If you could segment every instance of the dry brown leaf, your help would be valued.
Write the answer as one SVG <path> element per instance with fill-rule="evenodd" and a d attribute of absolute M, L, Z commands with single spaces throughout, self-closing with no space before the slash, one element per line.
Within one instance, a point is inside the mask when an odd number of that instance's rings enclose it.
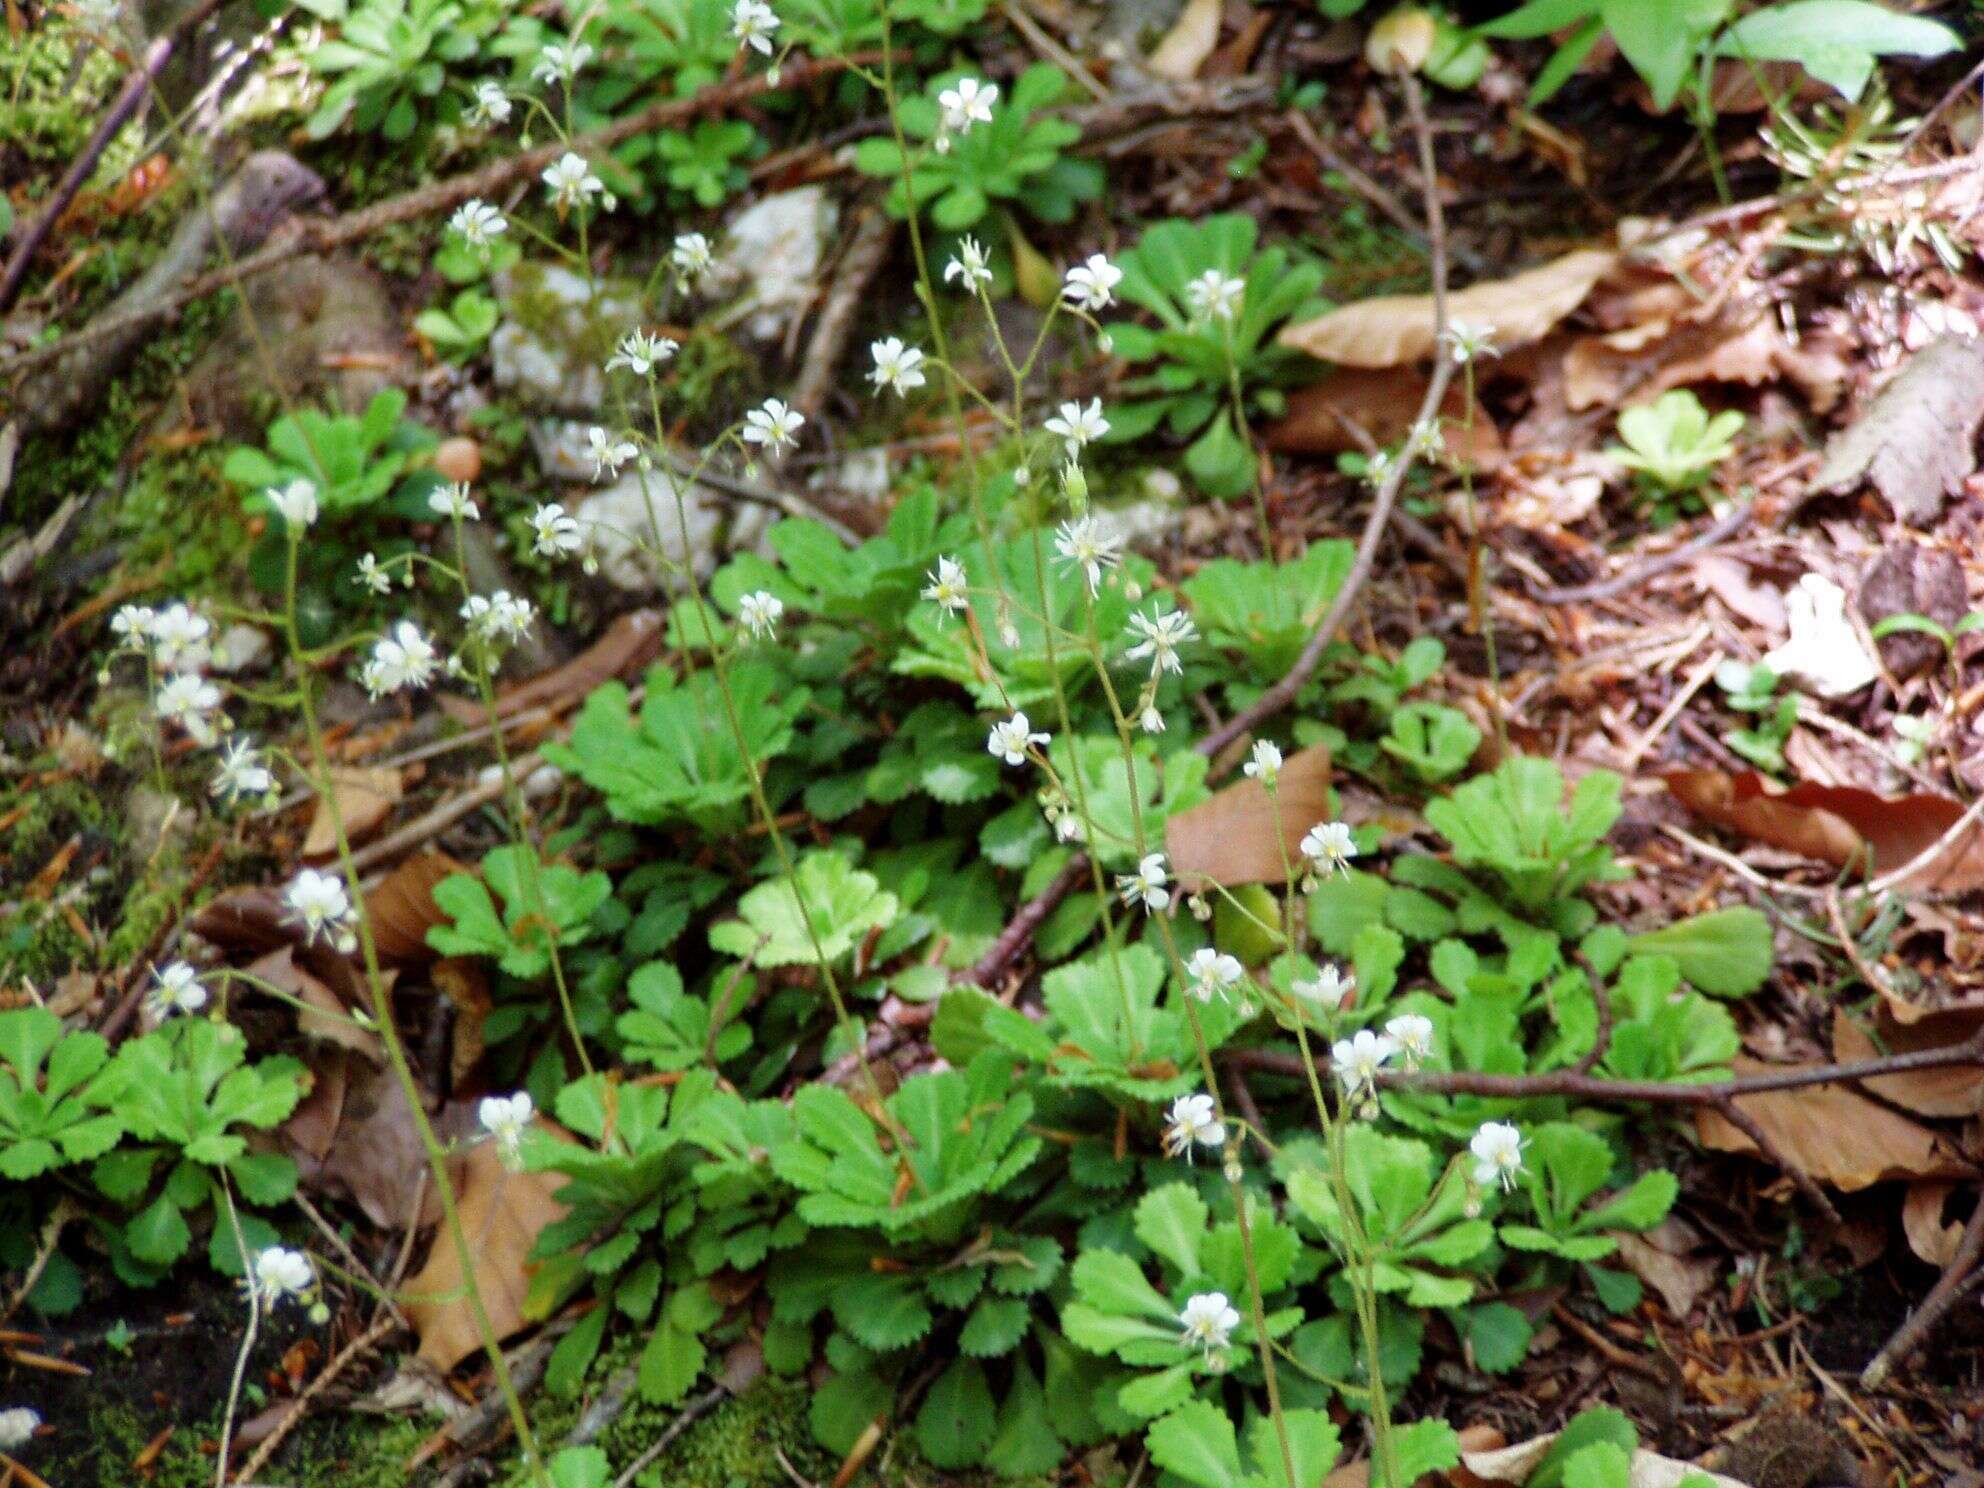
<path fill-rule="evenodd" d="M 295 1000 L 298 1005 L 298 1029 L 305 1037 L 330 1043 L 360 1054 L 376 1063 L 384 1062 L 384 1050 L 379 1036 L 370 1029 L 356 1025 L 349 1006 L 327 983 L 296 962 L 296 947 L 286 945 L 268 952 L 246 968 L 248 975 Z"/>
<path fill-rule="evenodd" d="M 426 1151 L 403 1090 L 395 1074 L 350 1056 L 338 1066 L 328 1059 L 320 1061 L 320 1078 L 337 1086 L 335 1108 L 301 1106 L 280 1131 L 301 1170 L 302 1181 L 314 1191 L 355 1202 L 375 1226 L 392 1231 L 404 1230 L 427 1172 Z M 438 1197 L 427 1186 L 423 1223 L 438 1216 Z"/>
<path fill-rule="evenodd" d="M 1889 1180 L 1964 1177 L 1973 1171 L 1936 1132 L 1848 1087 L 1833 1084 L 1745 1096 L 1736 1103 L 1760 1127 L 1784 1159 L 1817 1180 L 1848 1192 Z M 1718 1151 L 1756 1153 L 1752 1140 L 1711 1107 L 1696 1112 L 1697 1135 L 1704 1145 Z M 1737 1074 L 1787 1069 L 1738 1060 Z"/>
<path fill-rule="evenodd" d="M 1841 867 L 1870 863 L 1874 874 L 1891 874 L 1936 844 L 1963 817 L 1965 808 L 1950 798 L 1926 794 L 1889 798 L 1856 788 L 1803 782 L 1781 791 L 1759 774 L 1699 770 L 1673 772 L 1662 777 L 1671 792 L 1695 813 L 1740 835 Z M 1911 888 L 1951 893 L 1984 887 L 1984 826 L 1974 822 L 1931 861 L 1903 881 Z"/>
<path fill-rule="evenodd" d="M 1693 560 L 1691 570 L 1703 589 L 1714 594 L 1737 616 L 1776 634 L 1785 634 L 1789 625 L 1782 589 L 1754 581 L 1748 565 L 1738 559 L 1718 554 L 1705 554 Z"/>
<path fill-rule="evenodd" d="M 501 719 L 538 707 L 558 708 L 577 702 L 601 684 L 646 665 L 659 654 L 664 636 L 662 611 L 647 607 L 617 617 L 595 643 L 570 661 L 500 691 L 493 711 Z M 440 700 L 451 718 L 467 727 L 487 723 L 490 712 L 479 703 L 443 693 Z"/>
<path fill-rule="evenodd" d="M 1920 526 L 1935 519 L 1947 497 L 1957 495 L 1978 464 L 1976 435 L 1984 420 L 1984 339 L 1948 334 L 1917 353 L 1852 424 L 1833 437 L 1809 489 L 1813 492 L 1845 493 L 1865 480 L 1875 487 L 1902 521 Z"/>
<path fill-rule="evenodd" d="M 328 771 L 330 796 L 320 793 L 302 851 L 304 858 L 322 858 L 337 851 L 336 825 L 332 810 L 333 803 L 342 819 L 347 840 L 358 841 L 376 829 L 402 798 L 403 780 L 397 768 L 333 765 Z"/>
<path fill-rule="evenodd" d="M 1149 55 L 1144 67 L 1153 75 L 1175 81 L 1193 79 L 1216 45 L 1223 7 L 1222 0 L 1188 0 L 1174 24 Z"/>
<path fill-rule="evenodd" d="M 1578 307 L 1595 284 L 1619 261 L 1616 250 L 1585 248 L 1505 279 L 1475 285 L 1447 296 L 1447 318 L 1489 331 L 1494 345 L 1503 351 L 1538 340 Z M 1434 350 L 1435 312 L 1431 295 L 1379 297 L 1358 302 L 1284 329 L 1278 340 L 1320 359 L 1354 367 L 1381 368 L 1406 365 L 1429 357 Z"/>
<path fill-rule="evenodd" d="M 436 961 L 430 973 L 435 987 L 447 996 L 455 1011 L 450 1058 L 451 1088 L 460 1088 L 481 1060 L 485 1049 L 484 1024 L 494 1005 L 484 964 L 472 957 L 455 957 Z"/>
<path fill-rule="evenodd" d="M 1629 1270 L 1660 1296 L 1670 1316 L 1677 1322 L 1687 1322 L 1698 1299 L 1719 1277 L 1723 1268 L 1716 1257 L 1699 1253 L 1699 1236 L 1681 1219 L 1671 1215 L 1652 1230 L 1639 1234 L 1624 1232 L 1617 1234 L 1618 1254 Z"/>
<path fill-rule="evenodd" d="M 1842 1008 L 1835 1011 L 1832 1034 L 1832 1054 L 1837 1061 L 1847 1062 L 1958 1045 L 1972 1036 L 1980 1021 L 1980 1011 L 1973 1007 L 1930 1013 L 1885 995 L 1876 1010 L 1874 1036 Z M 1865 1080 L 1866 1087 L 1883 1099 L 1920 1115 L 1939 1118 L 1968 1117 L 1984 1111 L 1984 1068 L 1952 1067 L 1943 1069 L 1907 1071 Z M 1897 1006 L 1916 1014 L 1906 1021 L 1896 1015 Z"/>
<path fill-rule="evenodd" d="M 534 1266 L 528 1258 L 542 1228 L 563 1217 L 567 1210 L 551 1194 L 566 1181 L 558 1174 L 511 1172 L 504 1165 L 494 1142 L 482 1142 L 471 1148 L 460 1160 L 454 1177 L 460 1219 L 482 1301 L 495 1336 L 501 1341 L 525 1325 L 524 1303 Z M 437 1234 L 425 1265 L 406 1285 L 405 1311 L 420 1337 L 418 1357 L 445 1373 L 483 1344 L 467 1295 L 457 1245 L 444 1228 Z"/>
<path fill-rule="evenodd" d="M 1580 410 L 1599 405 L 1646 402 L 1673 388 L 1708 382 L 1760 386 L 1786 377 L 1798 385 L 1815 411 L 1824 412 L 1837 403 L 1849 370 L 1841 360 L 1822 351 L 1795 347 L 1772 316 L 1757 312 L 1738 322 L 1718 320 L 1703 324 L 1654 320 L 1600 336 L 1574 340 L 1565 358 L 1565 396 L 1569 408 Z"/>
<path fill-rule="evenodd" d="M 476 871 L 442 851 L 426 851 L 404 860 L 365 896 L 364 906 L 381 964 L 411 969 L 432 963 L 438 955 L 425 942 L 428 930 L 449 920 L 432 898 L 432 890 L 453 874 Z"/>
<path fill-rule="evenodd" d="M 1480 1482 L 1493 1485 L 1522 1484 L 1528 1480 L 1558 1437 L 1556 1432 L 1532 1440 L 1489 1451 L 1462 1450 L 1462 1466 Z M 1635 1451 L 1630 1464 L 1629 1488 L 1674 1488 L 1691 1475 L 1703 1476 L 1719 1488 L 1748 1488 L 1741 1481 L 1645 1450 Z"/>
<path fill-rule="evenodd" d="M 1960 1245 L 1963 1228 L 1961 1223 L 1943 1219 L 1946 1200 L 1959 1189 L 1956 1184 L 1940 1181 L 1925 1181 L 1911 1184 L 1907 1191 L 1902 1214 L 1903 1226 L 1911 1250 L 1924 1262 L 1940 1267 L 1947 1266 L 1955 1256 Z"/>
<path fill-rule="evenodd" d="M 1246 884 L 1287 882 L 1286 865 L 1302 863 L 1299 843 L 1310 827 L 1328 817 L 1329 753 L 1326 746 L 1316 744 L 1285 759 L 1274 798 L 1257 781 L 1248 778 L 1215 793 L 1211 798 L 1166 820 L 1165 834 L 1174 872 L 1188 889 L 1215 884 L 1231 887 Z M 1277 819 L 1281 829 L 1279 842 L 1276 836 Z"/>
<path fill-rule="evenodd" d="M 1260 431 L 1270 450 L 1317 454 L 1366 451 L 1397 444 L 1408 435 L 1429 383 L 1428 373 L 1416 366 L 1377 369 L 1339 369 L 1288 395 L 1286 413 Z M 1448 456 L 1482 470 L 1492 470 L 1502 462 L 1506 452 L 1498 428 L 1477 399 L 1470 410 L 1467 390 L 1459 380 L 1450 383 L 1443 400 L 1443 440 Z"/>

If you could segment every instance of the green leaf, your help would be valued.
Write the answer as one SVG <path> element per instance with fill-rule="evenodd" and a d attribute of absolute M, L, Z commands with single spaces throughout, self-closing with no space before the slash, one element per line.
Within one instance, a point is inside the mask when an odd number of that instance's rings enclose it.
<path fill-rule="evenodd" d="M 1742 997 L 1761 988 L 1772 964 L 1772 940 L 1769 922 L 1762 912 L 1746 905 L 1706 912 L 1630 938 L 1634 952 L 1669 956 L 1679 965 L 1682 976 L 1697 988 L 1717 997 Z"/>
<path fill-rule="evenodd" d="M 183 1256 L 191 1241 L 191 1232 L 179 1208 L 167 1197 L 162 1195 L 127 1223 L 124 1230 L 125 1241 L 140 1260 L 155 1266 L 169 1266 Z"/>
<path fill-rule="evenodd" d="M 1563 1472 L 1563 1488 L 1632 1488 L 1632 1459 L 1630 1451 L 1611 1441 L 1598 1441 L 1585 1446 L 1565 1461 Z"/>
<path fill-rule="evenodd" d="M 1411 1483 L 1428 1473 L 1443 1472 L 1458 1465 L 1460 1461 L 1460 1441 L 1453 1427 L 1441 1420 L 1421 1420 L 1393 1431 L 1393 1450 L 1400 1482 Z"/>
<path fill-rule="evenodd" d="M 1313 1488 L 1323 1482 L 1341 1451 L 1339 1428 L 1324 1411 L 1308 1409 L 1284 1410 L 1281 1425 L 1287 1436 L 1288 1457 L 1293 1459 L 1294 1476 L 1291 1482 L 1282 1450 L 1282 1433 L 1268 1416 L 1258 1417 L 1248 1430 L 1248 1450 L 1257 1472 L 1251 1483 L 1260 1484 L 1264 1479 L 1269 1488 Z"/>
<path fill-rule="evenodd" d="M 928 1333 L 933 1319 L 913 1278 L 899 1274 L 881 1273 L 849 1278 L 836 1288 L 830 1304 L 835 1318 L 841 1327 L 868 1347 L 879 1352 L 890 1352 L 920 1340 Z"/>
<path fill-rule="evenodd" d="M 1489 1302 L 1470 1308 L 1463 1316 L 1463 1331 L 1471 1358 L 1476 1367 L 1490 1373 L 1506 1373 L 1522 1363 L 1534 1332 L 1525 1314 L 1507 1303 Z"/>
<path fill-rule="evenodd" d="M 955 1469 L 977 1465 L 991 1443 L 995 1429 L 995 1406 L 983 1366 L 972 1358 L 955 1360 L 932 1384 L 915 1419 L 918 1446 L 932 1466 Z"/>
<path fill-rule="evenodd" d="M 1199 1250 L 1209 1217 L 1209 1208 L 1192 1187 L 1183 1183 L 1170 1183 L 1151 1191 L 1136 1205 L 1135 1233 L 1150 1249 L 1173 1266 L 1183 1278 L 1195 1278 L 1200 1272 Z"/>
<path fill-rule="evenodd" d="M 1225 1411 L 1208 1401 L 1192 1401 L 1151 1425 L 1145 1443 L 1153 1462 L 1199 1488 L 1242 1488 L 1245 1481 L 1232 1424 Z"/>
<path fill-rule="evenodd" d="M 1037 1375 L 1023 1357 L 1015 1361 L 1006 1397 L 1000 1406 L 992 1441 L 985 1454 L 986 1464 L 1005 1478 L 1048 1474 L 1061 1465 L 1067 1449 L 1054 1430 L 1049 1416 L 1046 1397 Z"/>
<path fill-rule="evenodd" d="M 1795 0 L 1788 4 L 1770 5 L 1744 16 L 1722 34 L 1717 43 L 1718 55 L 1796 62 L 1850 99 L 1858 99 L 1872 73 L 1876 58 L 1891 55 L 1938 57 L 1960 46 L 1958 36 L 1945 25 L 1920 17 L 1905 15 L 1869 0 Z"/>
<path fill-rule="evenodd" d="M 719 1319 L 723 1311 L 706 1284 L 698 1283 L 675 1291 L 664 1304 L 660 1321 L 643 1351 L 638 1370 L 638 1386 L 644 1398 L 659 1404 L 673 1404 L 686 1396 L 702 1373 L 708 1356 L 701 1335 Z"/>
<path fill-rule="evenodd" d="M 874 875 L 858 870 L 838 852 L 819 852 L 803 857 L 791 879 L 778 878 L 756 886 L 738 902 L 739 920 L 720 923 L 708 932 L 711 947 L 764 967 L 835 962 L 849 954 L 866 932 L 893 924 L 900 908 L 895 896 L 883 890 Z"/>
<path fill-rule="evenodd" d="M 1528 1480 L 1524 1488 L 1567 1488 L 1566 1468 L 1570 1460 L 1594 1444 L 1603 1443 L 1611 1444 L 1630 1456 L 1638 1447 L 1637 1431 L 1621 1411 L 1607 1407 L 1584 1410 L 1568 1422 Z"/>
<path fill-rule="evenodd" d="M 977 1302 L 959 1335 L 958 1346 L 961 1352 L 972 1357 L 995 1357 L 1009 1352 L 1026 1332 L 1031 1312 L 1026 1301 L 1020 1298 L 986 1297 Z"/>

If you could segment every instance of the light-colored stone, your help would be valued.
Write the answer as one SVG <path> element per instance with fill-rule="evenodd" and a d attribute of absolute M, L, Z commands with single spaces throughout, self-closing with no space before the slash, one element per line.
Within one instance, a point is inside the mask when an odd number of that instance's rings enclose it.
<path fill-rule="evenodd" d="M 273 654 L 273 642 L 268 632 L 260 627 L 245 623 L 236 623 L 223 632 L 214 648 L 210 666 L 211 670 L 222 675 L 235 675 L 267 666 Z"/>
<path fill-rule="evenodd" d="M 664 470 L 630 471 L 612 485 L 580 500 L 574 512 L 603 577 L 625 592 L 647 596 L 674 583 L 664 564 L 678 570 L 688 561 L 705 576 L 729 553 L 755 544 L 767 524 L 767 510 L 700 485 L 683 483 L 683 499 L 677 503 L 678 481 Z"/>
<path fill-rule="evenodd" d="M 1175 532 L 1181 519 L 1181 509 L 1176 505 L 1162 500 L 1145 498 L 1114 506 L 1092 508 L 1091 515 L 1104 537 L 1131 548 L 1148 546 L 1168 537 Z"/>
<path fill-rule="evenodd" d="M 790 320 L 814 299 L 839 214 L 834 200 L 823 185 L 809 185 L 763 198 L 737 215 L 728 226 L 712 272 L 711 286 L 720 293 L 745 295 L 745 331 L 761 341 L 781 336 Z"/>
<path fill-rule="evenodd" d="M 593 284 L 560 264 L 524 263 L 498 274 L 495 284 L 503 318 L 489 339 L 491 370 L 496 386 L 528 406 L 571 414 L 596 413 L 604 404 L 606 389 L 603 367 L 620 337 L 640 324 L 640 298 L 634 286 L 613 280 Z"/>

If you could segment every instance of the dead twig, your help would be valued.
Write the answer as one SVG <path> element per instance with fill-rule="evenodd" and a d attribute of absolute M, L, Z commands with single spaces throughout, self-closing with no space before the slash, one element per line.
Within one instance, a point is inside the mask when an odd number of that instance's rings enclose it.
<path fill-rule="evenodd" d="M 291 1407 L 277 1422 L 233 1480 L 237 1486 L 254 1483 L 257 1475 L 307 1413 L 314 1398 L 331 1385 L 352 1364 L 401 1326 L 393 1317 L 382 1317 L 344 1347 L 295 1399 Z"/>
<path fill-rule="evenodd" d="M 1579 585 L 1554 589 L 1531 589 L 1531 597 L 1542 603 L 1554 605 L 1614 598 L 1714 547 L 1740 532 L 1753 519 L 1754 507 L 1750 501 L 1743 501 L 1694 538 L 1669 552 L 1652 557 L 1613 577 Z"/>
<path fill-rule="evenodd" d="M 858 218 L 818 317 L 792 395 L 791 404 L 809 419 L 816 418 L 828 395 L 868 287 L 885 264 L 895 237 L 895 221 L 879 207 L 869 206 Z"/>
<path fill-rule="evenodd" d="M 613 1488 L 628 1488 L 638 1474 L 662 1454 L 671 1443 L 730 1393 L 728 1387 L 719 1383 L 684 1404 L 667 1429 L 624 1470 L 615 1478 Z"/>
<path fill-rule="evenodd" d="M 1789 1160 L 1756 1119 L 1740 1108 L 1732 1096 L 1716 1102 L 1714 1107 L 1722 1117 L 1748 1137 L 1756 1146 L 1760 1155 L 1789 1175 L 1806 1197 L 1830 1224 L 1836 1225 L 1841 1221 L 1838 1212 L 1817 1182 L 1799 1165 Z"/>
<path fill-rule="evenodd" d="M 1984 1261 L 1984 1186 L 1980 1186 L 1976 1203 L 1964 1229 L 1956 1251 L 1929 1293 L 1864 1369 L 1859 1379 L 1864 1390 L 1880 1389 L 1896 1364 L 1904 1362 L 1976 1280 L 1979 1264 Z"/>

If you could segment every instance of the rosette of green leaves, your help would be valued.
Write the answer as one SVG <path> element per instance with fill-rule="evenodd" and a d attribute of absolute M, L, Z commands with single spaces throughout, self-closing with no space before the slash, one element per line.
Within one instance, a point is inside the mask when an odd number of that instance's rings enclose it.
<path fill-rule="evenodd" d="M 390 142 L 405 141 L 420 123 L 422 110 L 443 91 L 449 65 L 472 59 L 503 18 L 501 7 L 485 3 L 462 4 L 452 0 L 301 0 L 304 9 L 337 26 L 337 34 L 303 52 L 311 72 L 334 79 L 305 127 L 312 139 L 325 139 L 348 122 L 357 130 L 377 131 Z"/>
<path fill-rule="evenodd" d="M 29 1007 L 0 1012 L 0 1176 L 19 1182 L 69 1164 L 98 1157 L 115 1146 L 124 1131 L 124 1122 L 114 1110 L 108 1110 L 97 1078 L 109 1059 L 108 1043 L 92 1032 L 65 1033 L 61 1019 L 44 1008 Z"/>

